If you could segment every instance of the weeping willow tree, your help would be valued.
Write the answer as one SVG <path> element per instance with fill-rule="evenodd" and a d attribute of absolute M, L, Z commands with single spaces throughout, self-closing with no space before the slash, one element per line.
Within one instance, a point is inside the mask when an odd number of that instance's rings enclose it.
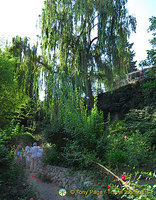
<path fill-rule="evenodd" d="M 59 99 L 61 94 L 64 99 L 68 99 L 73 91 L 77 91 L 80 96 L 85 96 L 89 103 L 88 104 L 89 109 L 93 108 L 94 98 L 94 86 L 96 82 L 99 87 L 101 83 L 105 83 L 105 88 L 111 88 L 115 76 L 123 77 L 127 71 L 129 64 L 129 53 L 127 43 L 127 41 L 131 31 L 135 31 L 136 21 L 134 17 L 128 14 L 126 7 L 127 0 L 45 0 L 44 7 L 41 18 L 42 42 L 42 48 L 45 58 L 49 60 L 49 66 L 46 70 L 45 74 L 46 90 L 46 99 L 50 102 L 52 98 Z"/>
<path fill-rule="evenodd" d="M 12 39 L 12 45 L 6 50 L 16 59 L 15 76 L 18 83 L 18 86 L 22 93 L 26 94 L 28 97 L 33 98 L 38 98 L 39 77 L 39 65 L 37 61 L 37 46 L 30 47 L 29 39 L 26 36 L 23 40 L 21 37 L 17 36 L 16 37 Z"/>
<path fill-rule="evenodd" d="M 38 57 L 37 52 L 37 45 L 35 45 L 31 47 L 29 41 L 28 37 L 23 38 L 23 39 L 17 35 L 16 37 L 12 39 L 12 43 L 10 46 L 6 46 L 5 51 L 4 49 L 3 55 L 4 55 L 9 58 L 14 60 L 14 66 L 12 66 L 12 74 L 14 81 L 16 85 L 15 91 L 16 101 L 16 106 L 14 106 L 13 113 L 13 118 L 17 119 L 21 124 L 26 126 L 27 127 L 33 127 L 36 122 L 35 118 L 38 111 L 37 112 L 37 107 L 39 104 L 39 93 L 40 65 L 37 60 Z"/>

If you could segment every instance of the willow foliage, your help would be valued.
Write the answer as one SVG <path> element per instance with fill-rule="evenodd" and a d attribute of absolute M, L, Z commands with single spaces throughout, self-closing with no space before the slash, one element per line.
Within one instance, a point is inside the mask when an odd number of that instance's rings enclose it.
<path fill-rule="evenodd" d="M 15 58 L 16 58 L 16 64 L 14 72 L 15 72 L 15 77 L 18 83 L 18 86 L 21 91 L 21 93 L 25 93 L 27 95 L 31 98 L 35 96 L 38 98 L 39 77 L 40 72 L 39 71 L 39 65 L 37 62 L 37 46 L 30 47 L 30 44 L 27 37 L 26 36 L 23 40 L 21 37 L 17 36 L 16 37 L 12 39 L 12 44 L 8 49 L 7 51 Z"/>
<path fill-rule="evenodd" d="M 0 127 L 4 127 L 6 125 L 14 118 L 20 122 L 27 125 L 32 124 L 36 121 L 31 119 L 35 116 L 35 110 L 33 113 L 33 110 L 39 99 L 39 84 L 40 72 L 39 68 L 40 66 L 37 61 L 37 46 L 30 47 L 30 42 L 29 44 L 28 38 L 22 38 L 18 36 L 12 39 L 12 44 L 6 47 L 3 52 L 1 50 L 0 53 L 0 99 L 1 107 L 0 112 L 1 110 L 0 118 L 1 124 L 0 122 Z"/>
<path fill-rule="evenodd" d="M 12 113 L 13 110 L 16 105 L 16 91 L 17 85 L 15 79 L 14 81 L 14 76 L 13 72 L 15 64 L 14 60 L 12 59 L 10 59 L 6 56 L 1 53 L 3 52 L 0 52 L 0 106 L 0 128 L 4 125 L 10 120 Z"/>
<path fill-rule="evenodd" d="M 84 96 L 90 100 L 89 108 L 93 107 L 94 98 L 93 95 L 93 87 L 97 81 L 99 83 L 103 82 L 106 88 L 111 87 L 112 81 L 115 76 L 122 76 L 126 73 L 129 63 L 129 53 L 127 50 L 127 40 L 130 34 L 130 29 L 135 32 L 136 19 L 132 16 L 128 15 L 126 7 L 127 0 L 45 0 L 41 21 L 42 39 L 42 48 L 45 56 L 49 59 L 50 66 L 50 73 L 48 72 L 46 79 L 49 84 L 46 89 L 50 96 L 54 95 L 54 92 L 52 93 L 50 88 L 56 88 L 57 94 L 62 92 L 62 94 L 67 96 L 73 89 L 73 92 L 76 88 L 80 95 L 86 95 Z"/>

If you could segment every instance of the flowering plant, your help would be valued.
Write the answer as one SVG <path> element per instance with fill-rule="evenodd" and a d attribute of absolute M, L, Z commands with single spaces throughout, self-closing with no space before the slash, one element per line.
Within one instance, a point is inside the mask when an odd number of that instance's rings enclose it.
<path fill-rule="evenodd" d="M 76 152 L 73 150 L 72 149 L 71 154 L 74 154 Z"/>
<path fill-rule="evenodd" d="M 125 176 L 124 173 L 121 177 L 122 180 L 125 180 Z"/>
<path fill-rule="evenodd" d="M 154 200 L 155 198 L 156 192 L 155 188 L 156 186 L 154 184 L 153 186 L 150 184 L 140 184 L 139 182 L 141 178 L 142 177 L 146 178 L 145 182 L 146 181 L 156 177 L 155 171 L 154 173 L 150 172 L 144 172 L 138 173 L 140 172 L 135 172 L 135 174 L 126 174 L 126 179 L 128 179 L 125 184 L 121 186 L 122 185 L 112 185 L 111 183 L 111 190 L 107 191 L 111 194 L 116 195 L 120 195 L 121 199 L 131 199 L 140 200 L 138 199 L 145 200 Z M 133 180 L 132 178 L 133 176 Z M 128 186 L 130 187 L 127 187 Z"/>

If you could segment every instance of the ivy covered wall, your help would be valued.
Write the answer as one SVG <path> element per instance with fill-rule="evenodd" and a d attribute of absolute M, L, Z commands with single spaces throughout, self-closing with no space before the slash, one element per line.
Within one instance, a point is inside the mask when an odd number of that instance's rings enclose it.
<path fill-rule="evenodd" d="M 111 119 L 123 119 L 126 113 L 127 113 L 132 109 L 140 109 L 146 106 L 149 106 L 154 107 L 156 104 L 156 78 L 153 76 L 143 80 L 121 87 L 113 91 L 111 91 L 104 93 L 100 93 L 98 96 L 98 102 L 97 107 L 98 105 L 98 110 L 102 110 L 104 115 L 104 119 L 106 120 L 108 116 L 109 112 L 110 113 Z"/>

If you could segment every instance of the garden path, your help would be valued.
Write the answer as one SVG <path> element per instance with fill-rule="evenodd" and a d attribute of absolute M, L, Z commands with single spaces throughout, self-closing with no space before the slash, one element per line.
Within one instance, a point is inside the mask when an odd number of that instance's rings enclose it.
<path fill-rule="evenodd" d="M 59 196 L 59 190 L 62 188 L 60 187 L 54 183 L 47 183 L 42 181 L 41 179 L 37 178 L 37 174 L 33 173 L 31 173 L 28 171 L 26 171 L 28 179 L 28 183 L 31 184 L 36 192 L 36 193 L 38 200 L 74 200 L 71 196 L 70 198 L 68 192 L 67 195 L 64 197 Z M 31 176 L 34 175 L 34 177 Z"/>

